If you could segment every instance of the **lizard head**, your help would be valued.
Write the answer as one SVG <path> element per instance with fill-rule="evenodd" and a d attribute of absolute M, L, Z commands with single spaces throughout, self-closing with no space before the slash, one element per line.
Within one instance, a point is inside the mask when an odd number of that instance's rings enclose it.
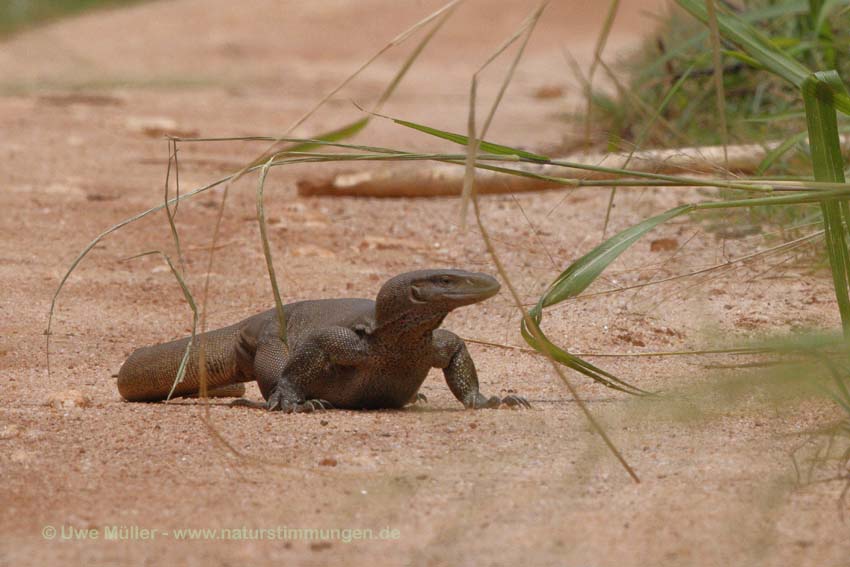
<path fill-rule="evenodd" d="M 487 274 L 449 269 L 431 269 L 405 273 L 388 280 L 379 291 L 376 302 L 376 311 L 379 324 L 383 321 L 395 320 L 402 316 L 441 319 L 449 312 L 456 308 L 485 300 L 497 294 L 501 286 L 496 279 Z"/>

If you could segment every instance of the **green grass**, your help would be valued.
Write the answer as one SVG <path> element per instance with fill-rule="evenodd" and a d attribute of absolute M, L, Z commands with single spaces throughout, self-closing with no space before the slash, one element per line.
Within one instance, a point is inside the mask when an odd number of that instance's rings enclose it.
<path fill-rule="evenodd" d="M 661 22 L 657 34 L 646 40 L 641 49 L 612 66 L 623 88 L 611 94 L 597 90 L 593 92 L 594 116 L 601 123 L 595 141 L 612 149 L 630 148 L 644 131 L 643 146 L 710 145 L 722 143 L 713 82 L 712 48 L 707 27 L 682 9 L 671 9 Z M 785 71 L 785 75 L 799 75 L 807 69 L 834 69 L 843 77 L 850 76 L 850 31 L 846 2 L 831 2 L 821 17 L 811 15 L 809 1 L 747 1 L 747 11 L 736 15 L 770 40 L 791 62 L 786 69 L 772 69 L 735 45 L 727 30 L 721 42 L 725 110 L 731 143 L 745 143 L 787 138 L 806 131 L 806 122 L 799 91 L 801 76 L 796 84 L 776 71 Z M 811 161 L 802 142 L 793 145 L 783 159 L 775 161 L 769 171 L 773 174 L 811 174 Z M 665 97 L 669 98 L 656 121 L 650 110 L 660 108 Z M 670 89 L 686 73 L 688 77 L 671 96 Z M 820 34 L 814 31 L 820 20 Z"/>
<path fill-rule="evenodd" d="M 800 89 L 810 69 L 834 69 L 842 77 L 850 77 L 850 28 L 847 24 L 850 1 L 790 0 L 753 0 L 745 3 L 744 11 L 729 10 L 728 3 L 715 0 L 721 25 L 720 64 L 724 94 L 721 103 L 724 110 L 728 143 L 756 143 L 778 140 L 787 142 L 761 162 L 756 175 L 811 177 L 813 165 L 810 147 L 807 143 L 807 124 Z M 633 148 L 714 145 L 724 143 L 724 125 L 718 117 L 718 99 L 714 82 L 713 47 L 707 25 L 710 21 L 706 1 L 680 3 L 662 16 L 656 34 L 647 38 L 641 48 L 606 69 L 618 87 L 612 92 L 590 89 L 592 120 L 598 127 L 590 143 L 612 150 L 629 150 Z M 819 205 L 788 207 L 755 207 L 730 214 L 726 212 L 704 213 L 710 224 L 734 222 L 741 225 L 766 226 L 773 232 L 786 232 L 786 228 L 821 218 Z M 838 127 L 844 133 L 850 132 L 850 121 L 839 114 Z M 722 190 L 718 193 L 725 199 L 741 199 L 740 192 Z M 577 126 L 589 119 L 584 115 L 572 117 Z M 745 49 L 738 42 L 749 42 Z"/>
<path fill-rule="evenodd" d="M 144 0 L 3 0 L 0 4 L 0 37 L 8 35 L 23 29 L 71 15 L 97 8 L 122 6 L 137 3 Z"/>

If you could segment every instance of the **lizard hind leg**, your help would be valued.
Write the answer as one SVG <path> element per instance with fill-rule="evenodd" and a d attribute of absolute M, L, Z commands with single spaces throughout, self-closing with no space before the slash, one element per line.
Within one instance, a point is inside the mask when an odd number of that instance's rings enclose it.
<path fill-rule="evenodd" d="M 281 377 L 290 357 L 289 350 L 285 344 L 276 339 L 268 342 L 262 345 L 257 349 L 253 362 L 253 373 L 261 393 L 264 399 L 268 400 L 274 389 Z"/>

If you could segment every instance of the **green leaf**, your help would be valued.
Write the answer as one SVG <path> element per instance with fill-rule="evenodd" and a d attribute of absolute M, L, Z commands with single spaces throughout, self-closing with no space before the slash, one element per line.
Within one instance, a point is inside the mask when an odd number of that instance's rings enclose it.
<path fill-rule="evenodd" d="M 844 167 L 836 116 L 836 99 L 849 96 L 844 84 L 836 71 L 826 71 L 812 74 L 803 82 L 802 89 L 805 106 L 809 136 L 816 180 L 845 183 L 843 171 Z"/>
<path fill-rule="evenodd" d="M 314 139 L 323 142 L 335 142 L 352 137 L 365 128 L 369 121 L 368 116 L 337 129 L 315 136 Z M 294 152 L 305 152 L 322 147 L 322 143 L 299 143 L 287 148 L 279 153 Z M 277 160 L 277 154 L 272 158 Z M 266 157 L 263 161 L 269 161 Z"/>
<path fill-rule="evenodd" d="M 481 141 L 479 147 L 481 152 L 499 155 L 514 155 L 526 159 L 545 163 L 550 161 L 549 157 L 506 146 L 484 141 Z M 469 138 L 466 136 L 437 129 L 416 123 L 389 117 L 395 123 L 444 139 L 454 142 L 461 145 L 467 145 Z"/>
<path fill-rule="evenodd" d="M 658 225 L 677 216 L 691 211 L 694 207 L 690 205 L 684 205 L 667 211 L 624 230 L 607 240 L 577 260 L 565 270 L 560 275 L 550 286 L 538 303 L 540 309 L 562 302 L 581 293 L 622 253 L 644 235 Z"/>
<path fill-rule="evenodd" d="M 844 183 L 844 166 L 837 124 L 835 97 L 848 94 L 845 87 L 835 70 L 815 73 L 806 78 L 802 86 L 815 180 L 822 181 Z M 847 229 L 850 224 L 850 208 L 846 199 L 839 201 L 825 201 L 821 203 L 823 214 L 826 244 L 836 296 L 845 336 L 850 338 L 850 254 Z"/>
<path fill-rule="evenodd" d="M 528 345 L 536 350 L 549 355 L 557 362 L 590 378 L 596 382 L 609 388 L 634 395 L 643 395 L 650 393 L 630 384 L 580 358 L 573 355 L 553 344 L 538 326 L 541 341 L 537 341 L 527 326 L 524 318 L 521 325 L 521 332 Z M 532 311 L 533 322 L 539 325 L 539 311 L 536 317 Z"/>
<path fill-rule="evenodd" d="M 752 67 L 759 69 L 765 69 L 757 60 L 752 57 L 741 51 L 735 50 L 722 50 L 723 54 L 738 60 Z"/>
<path fill-rule="evenodd" d="M 755 173 L 758 176 L 763 175 L 766 170 L 778 159 L 799 143 L 805 140 L 808 134 L 807 132 L 801 132 L 787 138 L 779 145 L 768 152 L 760 163 Z"/>
<path fill-rule="evenodd" d="M 604 242 L 574 262 L 553 282 L 534 308 L 528 314 L 539 327 L 544 308 L 561 302 L 577 295 L 585 289 L 622 253 L 644 235 L 658 225 L 675 217 L 693 210 L 692 205 L 684 205 L 667 211 L 620 232 Z M 541 352 L 547 353 L 556 361 L 584 375 L 601 384 L 613 389 L 636 395 L 649 393 L 630 384 L 553 344 L 540 329 L 541 339 L 536 339 L 523 321 L 521 329 L 523 337 L 530 346 Z"/>

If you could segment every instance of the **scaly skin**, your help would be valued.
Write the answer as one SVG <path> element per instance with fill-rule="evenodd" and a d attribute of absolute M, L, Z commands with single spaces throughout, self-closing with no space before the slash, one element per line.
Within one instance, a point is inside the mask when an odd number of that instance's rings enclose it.
<path fill-rule="evenodd" d="M 475 367 L 463 341 L 456 334 L 438 328 L 448 313 L 456 308 L 485 300 L 499 292 L 499 282 L 485 274 L 443 269 L 409 272 L 390 279 L 381 288 L 375 301 L 364 299 L 334 299 L 297 302 L 284 306 L 287 344 L 280 341 L 278 318 L 274 309 L 258 314 L 234 325 L 203 334 L 209 388 L 213 392 L 244 382 L 257 381 L 268 409 L 295 412 L 330 408 L 363 409 L 398 408 L 425 397 L 417 393 L 431 368 L 441 368 L 451 392 L 468 408 L 493 408 L 501 405 L 531 407 L 522 396 L 490 397 L 480 394 Z M 189 338 L 139 349 L 126 360 L 118 376 L 118 390 L 127 401 L 154 401 L 166 399 Z M 184 396 L 199 392 L 199 336 L 194 344 L 183 382 L 176 387 L 175 395 Z"/>

